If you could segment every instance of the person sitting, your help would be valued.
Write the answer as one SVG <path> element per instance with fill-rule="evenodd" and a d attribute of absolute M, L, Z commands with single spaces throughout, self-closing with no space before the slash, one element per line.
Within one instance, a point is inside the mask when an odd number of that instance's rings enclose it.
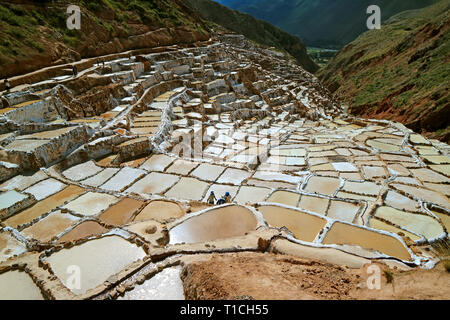
<path fill-rule="evenodd" d="M 223 198 L 222 198 L 217 201 L 217 205 L 222 205 L 226 203 L 230 203 L 231 201 L 231 196 L 229 192 L 226 192 L 226 193 Z"/>
<path fill-rule="evenodd" d="M 213 191 L 211 191 L 210 196 L 209 196 L 207 201 L 208 203 L 209 204 L 214 205 L 216 200 L 217 200 Z"/>

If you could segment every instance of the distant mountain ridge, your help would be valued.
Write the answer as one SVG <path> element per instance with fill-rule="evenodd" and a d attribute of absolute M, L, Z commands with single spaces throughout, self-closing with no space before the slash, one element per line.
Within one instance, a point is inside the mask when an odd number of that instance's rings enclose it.
<path fill-rule="evenodd" d="M 250 15 L 246 14 L 227 8 L 212 0 L 182 0 L 204 19 L 231 31 L 244 35 L 249 39 L 265 46 L 273 47 L 290 55 L 306 70 L 313 73 L 318 70 L 318 66 L 307 54 L 306 46 L 301 42 L 299 38 L 288 33 L 274 26 L 267 22 L 256 19 Z"/>
<path fill-rule="evenodd" d="M 259 19 L 265 20 L 290 33 L 297 36 L 308 46 L 341 47 L 357 38 L 357 36 L 366 31 L 366 21 L 368 17 L 366 10 L 369 5 L 375 4 L 380 6 L 383 21 L 398 13 L 408 10 L 423 8 L 439 1 L 440 0 L 215 0 L 218 2 L 233 9 L 247 13 Z"/>

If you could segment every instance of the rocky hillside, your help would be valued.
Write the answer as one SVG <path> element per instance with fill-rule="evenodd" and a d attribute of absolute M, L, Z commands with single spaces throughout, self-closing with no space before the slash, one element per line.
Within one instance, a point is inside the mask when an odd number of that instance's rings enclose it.
<path fill-rule="evenodd" d="M 437 2 L 440 0 L 337 0 L 224 0 L 217 1 L 231 8 L 248 13 L 257 18 L 267 21 L 288 32 L 297 36 L 309 46 L 340 47 L 354 40 L 357 36 L 366 31 L 366 8 L 370 5 L 375 4 L 380 6 L 383 20 L 403 11 L 408 10 L 422 8 Z"/>
<path fill-rule="evenodd" d="M 212 23 L 205 21 L 182 0 L 156 0 L 152 1 L 142 0 L 125 1 L 113 0 L 88 1 L 80 0 L 45 0 L 35 1 L 14 0 L 10 1 L 0 1 L 0 78 L 10 77 L 34 71 L 40 68 L 75 61 L 86 58 L 145 48 L 176 44 L 191 43 L 209 39 Z M 308 57 L 304 46 L 299 40 L 275 28 L 267 23 L 256 23 L 250 16 L 246 15 L 232 21 L 234 25 L 238 25 L 238 29 L 228 28 L 232 30 L 246 30 L 249 25 L 255 24 L 250 35 L 261 34 L 263 37 L 250 37 L 254 40 L 263 44 L 276 47 L 290 54 L 309 71 L 314 71 L 318 68 Z M 69 30 L 66 25 L 66 21 L 69 16 L 65 11 L 70 4 L 79 5 L 82 11 L 81 30 Z"/>
<path fill-rule="evenodd" d="M 350 106 L 349 111 L 353 114 L 373 118 L 397 120 L 416 131 L 426 133 L 447 142 L 450 141 L 450 125 L 448 116 L 450 111 L 449 95 L 450 53 L 449 29 L 450 23 L 450 0 L 444 0 L 436 4 L 421 10 L 404 12 L 390 19 L 379 31 L 375 30 L 367 32 L 341 50 L 324 70 L 319 71 L 319 77 L 328 88 L 338 97 Z"/>
<path fill-rule="evenodd" d="M 44 0 L 36 1 L 13 0 L 0 2 L 0 77 L 12 76 L 32 71 L 47 66 L 78 60 L 82 58 L 97 56 L 147 47 L 206 40 L 210 37 L 207 29 L 196 14 L 179 0 L 165 0 L 145 1 L 141 0 L 127 1 L 110 0 L 90 1 L 73 0 L 49 1 Z M 69 16 L 65 11 L 70 4 L 79 5 L 82 11 L 81 30 L 69 30 L 66 25 L 66 21 Z"/>
<path fill-rule="evenodd" d="M 307 54 L 306 47 L 297 37 L 290 34 L 275 27 L 269 23 L 256 19 L 250 15 L 229 9 L 211 0 L 183 0 L 205 19 L 234 32 L 245 35 L 249 39 L 266 46 L 274 47 L 294 57 L 296 61 L 308 71 L 313 72 L 317 71 L 318 67 Z"/>

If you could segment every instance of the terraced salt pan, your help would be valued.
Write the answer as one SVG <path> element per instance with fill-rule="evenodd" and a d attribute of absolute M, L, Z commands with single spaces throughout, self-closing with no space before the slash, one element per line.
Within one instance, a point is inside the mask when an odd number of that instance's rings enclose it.
<path fill-rule="evenodd" d="M 141 285 L 136 286 L 133 290 L 126 292 L 124 296 L 117 299 L 120 300 L 185 300 L 183 285 L 180 276 L 182 269 L 181 267 L 173 267 L 169 268 L 166 268 Z"/>
<path fill-rule="evenodd" d="M 81 223 L 60 237 L 57 242 L 60 243 L 71 242 L 95 236 L 98 236 L 109 231 L 105 228 L 96 221 L 86 221 Z"/>
<path fill-rule="evenodd" d="M 271 191 L 270 189 L 266 188 L 247 186 L 241 186 L 238 193 L 237 194 L 233 201 L 239 204 L 253 203 L 262 202 L 268 195 Z"/>
<path fill-rule="evenodd" d="M 6 146 L 5 149 L 25 152 L 32 151 L 45 144 L 49 142 L 51 140 L 22 140 L 16 139 L 11 143 Z"/>
<path fill-rule="evenodd" d="M 402 233 L 406 236 L 410 238 L 411 240 L 416 241 L 421 239 L 422 238 L 412 233 L 396 227 L 384 222 L 379 220 L 375 218 L 371 218 L 369 221 L 369 225 L 368 226 L 374 229 L 381 230 L 397 234 Z"/>
<path fill-rule="evenodd" d="M 446 177 L 431 170 L 425 168 L 421 168 L 419 169 L 410 169 L 414 176 L 424 182 L 432 182 L 439 183 L 450 182 L 450 179 Z"/>
<path fill-rule="evenodd" d="M 447 175 L 445 176 L 450 176 L 450 165 L 430 165 L 429 167 L 434 170 L 441 173 Z"/>
<path fill-rule="evenodd" d="M 340 185 L 340 180 L 338 179 L 330 178 L 326 177 L 314 176 L 309 179 L 307 185 L 305 189 L 305 191 L 310 192 L 328 195 L 333 195 Z"/>
<path fill-rule="evenodd" d="M 75 166 L 68 169 L 63 172 L 63 175 L 67 178 L 74 181 L 80 181 L 85 179 L 98 173 L 104 169 L 100 167 L 98 167 L 93 161 L 89 161 Z"/>
<path fill-rule="evenodd" d="M 259 207 L 258 210 L 262 213 L 268 224 L 276 228 L 287 227 L 294 235 L 297 239 L 310 242 L 313 242 L 319 233 L 325 226 L 327 222 L 326 220 L 297 210 L 268 205 Z"/>
<path fill-rule="evenodd" d="M 433 219 L 432 217 L 421 214 L 417 214 L 409 213 L 397 210 L 393 208 L 387 207 L 379 207 L 376 211 L 374 216 L 388 221 L 405 229 L 421 235 L 428 239 L 433 239 L 437 238 L 442 235 L 444 231 L 442 227 L 437 220 Z"/>
<path fill-rule="evenodd" d="M 113 168 L 107 168 L 102 171 L 96 175 L 81 182 L 83 184 L 87 186 L 96 187 L 98 187 L 103 184 L 115 174 L 119 171 L 119 169 Z"/>
<path fill-rule="evenodd" d="M 371 182 L 356 182 L 346 181 L 344 185 L 342 190 L 353 193 L 366 195 L 377 196 L 381 190 L 381 186 Z"/>
<path fill-rule="evenodd" d="M 267 181 L 280 181 L 289 183 L 293 184 L 297 184 L 304 180 L 303 179 L 302 177 L 301 177 L 289 175 L 271 171 L 256 171 L 252 178 Z"/>
<path fill-rule="evenodd" d="M 437 204 L 442 206 L 448 209 L 450 209 L 450 202 L 449 202 L 447 197 L 433 191 L 422 188 L 414 187 L 405 185 L 397 184 L 392 184 L 392 186 L 398 190 L 400 190 L 408 194 L 419 198 L 423 200 L 424 201 Z"/>
<path fill-rule="evenodd" d="M 370 201 L 374 202 L 378 199 L 375 197 L 367 196 L 363 195 L 359 195 L 345 192 L 340 191 L 336 196 L 336 197 L 346 199 L 359 200 Z"/>
<path fill-rule="evenodd" d="M 92 240 L 77 246 L 59 251 L 46 258 L 57 277 L 67 286 L 67 282 L 71 274 L 67 272 L 69 266 L 79 266 L 81 273 L 81 285 L 79 289 L 73 288 L 68 288 L 73 292 L 78 295 L 83 293 L 101 284 L 111 276 L 116 274 L 132 263 L 142 258 L 146 255 L 143 249 L 133 244 L 118 236 L 108 236 L 98 239 Z"/>
<path fill-rule="evenodd" d="M 147 173 L 142 170 L 128 167 L 124 167 L 114 176 L 104 184 L 100 187 L 103 189 L 113 191 L 120 191 L 138 179 L 138 178 L 143 175 Z"/>
<path fill-rule="evenodd" d="M 151 135 L 156 133 L 158 129 L 158 127 L 154 126 L 156 127 L 142 127 L 144 128 L 138 127 L 133 127 L 129 130 L 134 134 L 141 135 Z"/>
<path fill-rule="evenodd" d="M 332 200 L 329 208 L 327 214 L 328 217 L 338 220 L 347 222 L 352 223 L 359 209 L 359 206 L 355 204 L 347 202 L 339 201 L 334 201 Z"/>
<path fill-rule="evenodd" d="M 171 187 L 177 182 L 181 179 L 175 175 L 166 174 L 155 172 L 153 172 L 138 181 L 125 191 L 129 193 L 146 194 L 158 194 L 163 192 L 167 190 Z"/>
<path fill-rule="evenodd" d="M 35 198 L 39 201 L 48 197 L 49 196 L 54 194 L 60 191 L 66 187 L 67 186 L 63 183 L 59 181 L 52 178 L 51 178 L 44 180 L 24 190 L 24 192 L 32 194 Z"/>
<path fill-rule="evenodd" d="M 300 194 L 294 193 L 295 192 L 281 191 L 275 191 L 267 200 L 267 202 L 271 202 L 283 204 L 296 207 L 298 202 L 300 198 Z"/>
<path fill-rule="evenodd" d="M 247 233 L 255 230 L 257 225 L 257 220 L 250 210 L 240 206 L 233 206 L 224 207 L 210 210 L 199 215 L 192 217 L 171 229 L 169 232 L 170 244 L 185 243 L 198 243 L 218 240 L 243 236 Z"/>
<path fill-rule="evenodd" d="M 99 216 L 100 221 L 108 225 L 121 226 L 131 221 L 133 216 L 138 210 L 140 208 L 144 205 L 144 202 L 130 198 L 122 198 L 118 203 L 111 206 L 104 212 Z"/>
<path fill-rule="evenodd" d="M 214 165 L 208 164 L 202 164 L 196 168 L 191 174 L 191 176 L 196 177 L 202 180 L 211 181 L 215 181 L 223 172 L 226 168 L 221 166 Z"/>
<path fill-rule="evenodd" d="M 299 148 L 297 149 L 283 149 L 275 148 L 270 151 L 270 155 L 279 156 L 286 156 L 305 157 L 306 155 L 306 150 L 304 149 Z"/>
<path fill-rule="evenodd" d="M 39 171 L 34 174 L 30 176 L 27 176 L 19 175 L 12 178 L 0 185 L 0 190 L 3 191 L 7 191 L 15 189 L 19 190 L 23 190 L 27 188 L 36 183 L 48 178 L 48 177 L 43 171 Z"/>
<path fill-rule="evenodd" d="M 400 146 L 398 146 L 391 144 L 385 143 L 375 140 L 369 140 L 365 143 L 369 146 L 380 150 L 386 152 L 400 152 L 401 150 Z"/>
<path fill-rule="evenodd" d="M 332 163 L 332 165 L 336 171 L 343 172 L 355 172 L 359 170 L 351 163 L 345 162 L 341 162 L 339 163 Z"/>
<path fill-rule="evenodd" d="M 251 175 L 252 174 L 247 171 L 237 169 L 229 168 L 225 170 L 225 171 L 219 178 L 216 183 L 223 184 L 230 184 L 239 185 L 245 180 L 251 176 Z"/>
<path fill-rule="evenodd" d="M 163 222 L 170 219 L 178 218 L 182 217 L 185 213 L 183 209 L 177 204 L 173 202 L 163 201 L 153 201 L 146 206 L 134 219 L 133 221 L 137 222 L 141 221 L 154 220 L 159 222 Z"/>
<path fill-rule="evenodd" d="M 9 233 L 5 232 L 1 233 L 0 234 L 0 262 L 2 262 L 6 260 L 15 255 L 19 255 L 27 251 L 26 245 L 19 241 L 15 238 Z"/>
<path fill-rule="evenodd" d="M 99 214 L 103 210 L 107 209 L 111 205 L 119 201 L 116 197 L 112 196 L 113 195 L 92 192 L 88 192 L 75 200 L 70 202 L 62 207 L 63 208 L 71 210 L 78 214 L 87 216 L 91 216 Z"/>
<path fill-rule="evenodd" d="M 0 300 L 45 300 L 40 290 L 33 281 L 29 275 L 25 272 L 16 270 L 13 270 L 0 274 Z"/>
<path fill-rule="evenodd" d="M 182 175 L 186 175 L 198 166 L 198 163 L 193 162 L 184 160 L 177 160 L 165 171 L 168 173 L 172 173 Z"/>
<path fill-rule="evenodd" d="M 432 211 L 433 213 L 434 214 L 440 219 L 442 224 L 443 224 L 446 229 L 447 233 L 449 233 L 450 231 L 450 215 L 434 211 Z"/>
<path fill-rule="evenodd" d="M 83 193 L 85 190 L 77 186 L 73 186 L 71 185 L 60 192 L 47 198 L 44 200 L 37 203 L 31 207 L 11 217 L 4 221 L 6 225 L 14 228 L 29 223 L 35 219 L 41 216 L 55 208 L 62 205 L 67 201 L 71 200 Z"/>
<path fill-rule="evenodd" d="M 28 135 L 20 136 L 19 139 L 42 139 L 51 140 L 69 132 L 77 129 L 77 127 L 66 127 L 68 128 L 64 128 L 55 130 L 46 131 L 35 133 Z"/>
<path fill-rule="evenodd" d="M 422 157 L 430 163 L 433 164 L 441 165 L 439 164 L 449 164 L 450 162 L 450 157 L 444 156 L 424 156 Z"/>
<path fill-rule="evenodd" d="M 404 209 L 408 211 L 416 211 L 420 210 L 420 204 L 416 201 L 415 201 L 396 192 L 391 190 L 389 190 L 387 194 L 385 199 L 385 203 L 390 206 L 401 209 Z"/>
<path fill-rule="evenodd" d="M 154 155 L 141 166 L 141 169 L 144 169 L 150 171 L 164 171 L 174 160 L 175 159 L 162 154 L 160 155 Z"/>
<path fill-rule="evenodd" d="M 176 185 L 172 187 L 169 191 L 165 193 L 166 197 L 185 200 L 194 200 L 201 201 L 209 185 L 209 184 L 198 180 L 193 178 L 182 177 Z"/>
<path fill-rule="evenodd" d="M 76 223 L 80 218 L 73 216 L 69 214 L 65 214 L 58 210 L 51 213 L 31 226 L 23 230 L 22 233 L 25 237 L 34 239 L 38 240 L 42 242 L 48 242 L 54 237 L 61 233 L 68 228 Z"/>
<path fill-rule="evenodd" d="M 325 215 L 329 204 L 329 199 L 322 198 L 305 195 L 302 195 L 299 204 L 299 208 L 313 212 L 320 214 Z"/>
<path fill-rule="evenodd" d="M 10 190 L 12 191 L 8 191 L 1 193 L 0 194 L 0 211 L 4 209 L 6 209 L 12 206 L 21 202 L 29 197 L 29 195 L 23 194 L 18 192 L 14 190 Z"/>
<path fill-rule="evenodd" d="M 424 185 L 426 188 L 442 193 L 443 195 L 450 196 L 450 185 L 446 184 L 443 184 L 427 183 L 425 181 Z"/>
<path fill-rule="evenodd" d="M 374 231 L 354 226 L 339 222 L 335 222 L 327 233 L 322 243 L 325 244 L 352 245 L 359 246 L 366 249 L 378 251 L 390 256 L 403 260 L 410 260 L 411 256 L 405 246 L 400 241 L 393 237 L 388 235 L 379 233 Z"/>

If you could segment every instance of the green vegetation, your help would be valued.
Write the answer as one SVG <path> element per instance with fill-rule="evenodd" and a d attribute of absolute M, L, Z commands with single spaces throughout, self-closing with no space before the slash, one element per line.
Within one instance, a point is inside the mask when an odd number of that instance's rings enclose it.
<path fill-rule="evenodd" d="M 440 0 L 325 0 L 226 0 L 216 0 L 220 3 L 234 9 L 250 14 L 256 18 L 267 21 L 284 30 L 299 37 L 306 45 L 327 48 L 340 48 L 344 45 L 354 40 L 357 36 L 366 31 L 367 7 L 374 4 L 380 6 L 383 22 L 394 15 L 406 10 L 419 9 L 434 4 Z"/>
<path fill-rule="evenodd" d="M 383 25 L 381 30 L 368 31 L 338 52 L 325 68 L 321 69 L 318 74 L 323 83 L 347 104 L 351 106 L 350 111 L 358 115 L 374 115 L 373 112 L 383 112 L 389 110 L 388 114 L 382 113 L 382 117 L 386 116 L 402 122 L 415 131 L 435 132 L 432 136 L 446 141 L 450 140 L 450 133 L 448 121 L 449 103 L 448 96 L 450 68 L 449 60 L 450 44 L 450 34 L 448 30 L 450 23 L 450 0 L 443 1 L 424 9 L 405 12 L 391 18 Z"/>
<path fill-rule="evenodd" d="M 323 67 L 327 65 L 329 61 L 333 58 L 337 51 L 333 49 L 327 49 L 315 47 L 307 47 L 307 52 L 308 54 L 319 67 Z"/>
<path fill-rule="evenodd" d="M 181 26 L 187 31 L 196 31 L 200 33 L 207 34 L 208 29 L 200 19 L 188 8 L 181 2 L 177 0 L 133 0 L 129 1 L 113 0 L 101 0 L 97 1 L 81 0 L 39 0 L 24 4 L 15 4 L 4 2 L 0 3 L 0 76 L 5 76 L 3 67 L 9 70 L 8 73 L 14 72 L 6 64 L 20 66 L 19 61 L 26 61 L 31 58 L 36 60 L 49 55 L 54 56 L 54 50 L 59 47 L 57 43 L 63 44 L 74 51 L 83 50 L 85 41 L 94 35 L 97 39 L 101 39 L 99 45 L 111 41 L 114 37 L 125 38 L 141 23 L 140 29 L 146 26 L 151 30 L 162 28 L 172 28 Z M 66 21 L 69 16 L 66 12 L 68 5 L 78 5 L 82 10 L 82 19 L 81 30 L 68 30 Z"/>

